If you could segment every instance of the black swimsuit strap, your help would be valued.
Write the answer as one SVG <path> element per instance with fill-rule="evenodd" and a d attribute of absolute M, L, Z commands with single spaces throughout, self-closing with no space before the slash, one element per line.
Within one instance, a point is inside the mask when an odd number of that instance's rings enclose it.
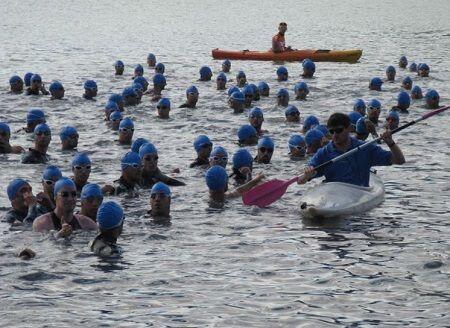
<path fill-rule="evenodd" d="M 61 221 L 56 215 L 54 211 L 52 211 L 51 214 L 52 219 L 55 230 L 59 230 L 62 228 Z M 80 224 L 79 224 L 78 220 L 74 215 L 72 219 L 69 223 L 71 226 L 73 230 L 80 230 L 82 229 Z"/>

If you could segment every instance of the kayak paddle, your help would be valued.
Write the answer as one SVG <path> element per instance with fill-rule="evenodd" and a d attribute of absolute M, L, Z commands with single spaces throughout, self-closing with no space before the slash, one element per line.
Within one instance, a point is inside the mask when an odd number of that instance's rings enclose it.
<path fill-rule="evenodd" d="M 283 180 L 275 179 L 256 186 L 243 194 L 242 198 L 245 205 L 255 205 L 259 207 L 266 207 L 276 201 L 283 196 L 289 186 L 298 180 L 298 176 L 288 180 Z M 316 171 L 347 157 L 356 152 L 367 147 L 372 144 L 380 141 L 382 137 L 378 137 L 346 152 L 345 153 L 315 167 Z M 391 131 L 392 135 L 417 123 L 442 112 L 450 108 L 450 106 L 446 106 L 426 113 L 420 117 L 397 128 Z"/>

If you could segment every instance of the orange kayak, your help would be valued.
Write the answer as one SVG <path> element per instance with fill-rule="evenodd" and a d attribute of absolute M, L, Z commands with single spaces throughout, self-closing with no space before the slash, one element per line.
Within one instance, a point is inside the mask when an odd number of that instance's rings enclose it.
<path fill-rule="evenodd" d="M 348 62 L 353 63 L 358 61 L 362 54 L 362 49 L 348 50 L 323 50 L 309 49 L 288 51 L 280 53 L 275 53 L 271 51 L 251 51 L 247 50 L 239 51 L 229 51 L 216 48 L 212 50 L 212 55 L 214 59 L 247 60 L 270 61 L 300 61 L 306 58 L 308 58 L 316 62 L 324 61 L 331 62 Z"/>

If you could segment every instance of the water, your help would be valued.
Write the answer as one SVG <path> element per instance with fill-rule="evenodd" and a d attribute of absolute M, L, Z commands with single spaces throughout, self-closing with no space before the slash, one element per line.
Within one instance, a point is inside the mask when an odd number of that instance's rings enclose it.
<path fill-rule="evenodd" d="M 223 210 L 210 210 L 207 205 L 203 171 L 187 168 L 194 155 L 192 142 L 199 133 L 209 134 L 215 144 L 225 146 L 230 155 L 236 150 L 235 128 L 247 121 L 244 115 L 234 116 L 227 107 L 224 92 L 215 91 L 214 83 L 197 83 L 199 66 L 207 64 L 217 73 L 221 63 L 211 60 L 210 49 L 217 47 L 228 49 L 267 49 L 279 21 L 288 21 L 287 43 L 299 48 L 364 48 L 360 64 L 317 63 L 316 78 L 309 82 L 311 93 L 307 102 L 291 101 L 300 108 L 303 117 L 313 113 L 323 121 L 334 111 L 349 111 L 355 98 L 379 97 L 385 109 L 393 105 L 401 79 L 410 72 L 397 69 L 397 83 L 384 85 L 385 92 L 371 93 L 366 89 L 371 76 L 384 76 L 384 69 L 405 53 L 410 61 L 429 63 L 432 77 L 412 80 L 423 88 L 437 88 L 443 105 L 448 102 L 449 84 L 450 24 L 447 17 L 450 7 L 447 1 L 396 1 L 382 2 L 354 1 L 326 2 L 289 0 L 284 2 L 254 1 L 227 3 L 220 1 L 136 1 L 128 5 L 103 1 L 68 3 L 48 1 L 3 1 L 0 10 L 0 100 L 0 120 L 6 120 L 16 130 L 22 127 L 28 107 L 44 107 L 54 134 L 49 154 L 66 175 L 70 175 L 70 155 L 59 151 L 58 130 L 65 124 L 74 124 L 80 133 L 79 149 L 88 151 L 94 163 L 90 181 L 104 184 L 118 178 L 120 172 L 119 157 L 127 150 L 114 142 L 116 135 L 104 126 L 100 113 L 108 95 L 130 84 L 130 75 L 135 64 L 144 63 L 148 52 L 153 52 L 166 66 L 168 85 L 165 93 L 174 105 L 169 122 L 155 118 L 155 105 L 147 100 L 126 113 L 136 121 L 135 137 L 147 137 L 159 148 L 160 166 L 165 173 L 180 167 L 180 177 L 188 186 L 173 188 L 172 226 L 156 228 L 145 223 L 141 216 L 148 209 L 149 195 L 144 191 L 138 199 L 119 199 L 127 214 L 125 229 L 119 241 L 125 251 L 122 259 L 106 261 L 91 255 L 86 246 L 92 235 L 82 234 L 67 242 L 55 241 L 44 235 L 12 230 L 4 223 L 0 223 L 1 326 L 27 327 L 52 326 L 191 327 L 196 326 L 237 327 L 428 326 L 447 326 L 450 295 L 448 260 L 449 210 L 449 114 L 433 118 L 394 137 L 406 155 L 407 163 L 401 167 L 379 168 L 379 174 L 386 183 L 386 201 L 367 214 L 325 223 L 305 222 L 299 218 L 298 199 L 307 186 L 293 186 L 282 200 L 265 210 L 243 207 L 238 199 L 229 202 Z M 263 170 L 268 177 L 289 178 L 304 164 L 287 160 L 287 139 L 300 127 L 283 123 L 284 114 L 274 107 L 274 96 L 259 102 L 266 119 L 264 126 L 277 143 L 272 165 L 256 166 L 256 172 Z M 8 80 L 12 74 L 24 75 L 28 71 L 39 72 L 45 81 L 62 80 L 68 99 L 58 102 L 42 98 L 6 95 Z M 300 72 L 299 63 L 286 63 L 291 79 L 286 83 L 275 82 L 276 63 L 232 62 L 232 76 L 242 68 L 251 82 L 268 81 L 274 94 L 281 86 L 292 88 Z M 27 177 L 37 192 L 43 165 L 20 165 L 18 155 L 1 155 L 1 191 L 13 176 Z M 176 109 L 184 98 L 184 90 L 193 82 L 201 90 L 197 110 Z M 96 103 L 81 99 L 83 81 L 93 77 L 100 87 Z M 23 262 L 14 255 L 26 246 L 38 252 L 33 261 Z M 114 78 L 112 63 L 119 58 L 126 63 L 126 76 Z M 29 147 L 32 143 L 27 135 L 14 134 L 12 143 Z M 412 103 L 410 118 L 424 112 L 423 101 Z M 4 211 L 10 205 L 3 190 L 0 194 L 0 206 Z M 150 69 L 145 69 L 145 77 L 151 77 Z"/>

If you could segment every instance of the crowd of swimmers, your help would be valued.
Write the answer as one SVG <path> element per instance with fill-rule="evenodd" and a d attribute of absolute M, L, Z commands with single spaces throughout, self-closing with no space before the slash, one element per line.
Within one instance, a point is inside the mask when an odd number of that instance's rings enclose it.
<path fill-rule="evenodd" d="M 119 94 L 111 94 L 104 106 L 104 119 L 111 129 L 118 131 L 119 143 L 130 146 L 130 151 L 121 156 L 121 174 L 112 185 L 100 185 L 89 182 L 92 163 L 87 153 L 77 151 L 79 135 L 74 126 L 63 126 L 59 132 L 62 150 L 75 150 L 71 163 L 72 177 L 64 177 L 59 168 L 53 165 L 47 165 L 42 174 L 42 191 L 34 195 L 30 182 L 20 178 L 13 179 L 7 186 L 7 194 L 12 206 L 3 219 L 13 226 L 31 225 L 35 232 L 52 232 L 57 239 L 70 236 L 74 230 L 98 230 L 99 234 L 89 245 L 96 254 L 108 255 L 121 252 L 115 243 L 122 231 L 125 215 L 120 205 L 113 201 L 103 200 L 110 195 L 127 195 L 133 197 L 140 188 L 150 189 L 150 204 L 149 215 L 156 224 L 166 224 L 170 222 L 171 186 L 182 186 L 186 184 L 161 172 L 158 165 L 158 148 L 145 138 L 134 139 L 134 122 L 123 114 L 125 107 L 138 105 L 145 94 L 157 104 L 157 115 L 162 119 L 168 119 L 171 108 L 171 101 L 163 95 L 166 84 L 164 64 L 156 62 L 156 55 L 148 54 L 147 65 L 155 71 L 150 83 L 144 76 L 144 67 L 138 64 L 134 69 L 132 83 Z M 227 172 L 229 154 L 225 148 L 213 144 L 207 135 L 199 135 L 192 143 L 197 156 L 190 165 L 191 169 L 197 167 L 205 170 L 205 180 L 213 206 L 221 206 L 229 198 L 238 197 L 265 179 L 263 173 L 253 174 L 253 163 L 270 164 L 275 147 L 274 141 L 263 128 L 264 118 L 263 110 L 256 105 L 261 98 L 270 96 L 271 90 L 266 81 L 256 84 L 248 83 L 245 71 L 238 71 L 234 79 L 234 85 L 227 87 L 232 63 L 226 59 L 215 79 L 217 90 L 227 90 L 229 106 L 236 115 L 248 111 L 248 122 L 237 129 L 236 140 L 241 147 L 231 156 L 231 172 Z M 431 88 L 423 94 L 422 89 L 407 76 L 402 79 L 396 103 L 387 113 L 381 123 L 382 103 L 376 99 L 366 101 L 356 98 L 352 110 L 346 114 L 352 133 L 363 142 L 371 135 L 376 137 L 380 128 L 392 130 L 399 126 L 400 115 L 407 114 L 412 99 L 425 98 L 425 107 L 439 108 L 439 94 Z M 338 128 L 332 131 L 315 116 L 310 115 L 301 120 L 299 108 L 290 104 L 290 91 L 283 88 L 276 91 L 276 103 L 284 112 L 286 121 L 301 124 L 300 133 L 292 134 L 287 142 L 290 160 L 301 160 L 313 155 L 321 148 L 327 145 Z M 7 123 L 0 121 L 0 153 L 22 154 L 22 163 L 27 164 L 51 163 L 47 151 L 52 138 L 52 131 L 46 122 L 46 113 L 40 108 L 31 108 L 28 113 L 23 131 L 34 135 L 34 146 L 26 150 L 20 146 L 10 144 L 11 130 Z M 53 100 L 64 99 L 65 91 L 62 82 L 54 81 L 46 89 L 39 74 L 28 73 L 22 78 L 15 75 L 10 78 L 10 93 L 32 95 L 50 95 Z M 396 68 L 390 65 L 386 70 L 386 78 L 373 77 L 369 83 L 369 90 L 381 91 L 383 83 L 396 83 Z M 426 78 L 431 70 L 426 63 L 408 65 L 406 57 L 402 56 L 397 64 L 399 68 Z M 196 86 L 192 85 L 186 89 L 186 100 L 179 108 L 195 108 L 199 98 L 199 92 Z M 310 92 L 306 81 L 301 81 L 294 84 L 293 92 L 296 100 L 306 100 Z M 303 72 L 301 77 L 307 81 L 315 75 L 316 65 L 312 60 L 306 59 L 301 62 Z M 84 82 L 83 97 L 87 100 L 97 97 L 97 84 L 93 79 Z M 199 81 L 211 81 L 214 76 L 210 67 L 204 66 L 199 69 Z M 286 81 L 290 78 L 286 67 L 281 66 L 276 69 L 277 81 Z M 115 75 L 124 75 L 125 64 L 119 60 L 114 63 Z M 257 146 L 257 154 L 253 157 L 245 146 Z M 228 187 L 230 177 L 234 179 L 234 190 Z M 78 197 L 81 202 L 79 211 L 75 212 Z"/>

